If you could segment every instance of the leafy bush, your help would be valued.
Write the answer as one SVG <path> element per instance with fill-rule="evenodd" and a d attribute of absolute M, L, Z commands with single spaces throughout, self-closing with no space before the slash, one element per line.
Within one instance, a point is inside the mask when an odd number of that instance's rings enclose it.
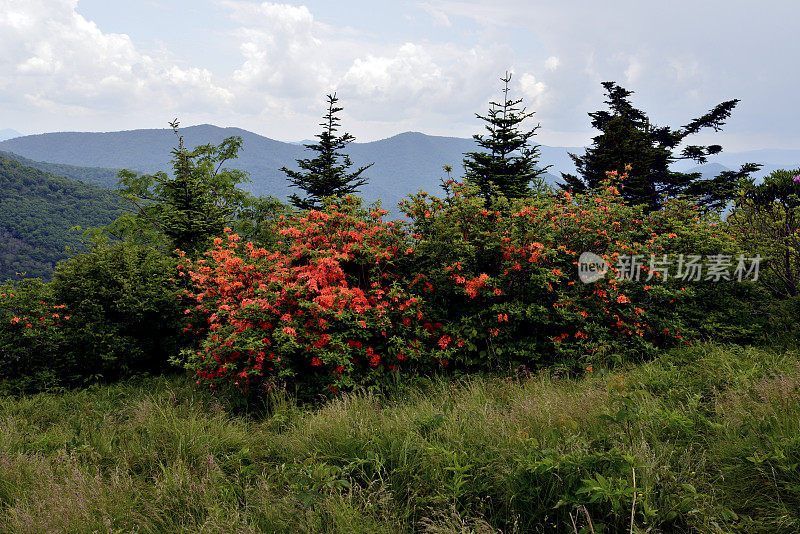
<path fill-rule="evenodd" d="M 32 391 L 59 385 L 73 378 L 77 370 L 64 356 L 65 340 L 63 326 L 72 319 L 62 305 L 54 305 L 50 286 L 38 279 L 28 279 L 14 283 L 8 283 L 0 287 L 0 380 L 3 390 Z"/>
<path fill-rule="evenodd" d="M 800 168 L 793 171 L 779 170 L 767 176 L 762 183 L 743 190 L 730 219 L 732 227 L 743 243 L 764 258 L 760 281 L 777 297 L 793 297 L 800 294 Z"/>
<path fill-rule="evenodd" d="M 409 252 L 402 223 L 382 221 L 383 210 L 365 211 L 356 198 L 346 197 L 337 204 L 329 204 L 324 211 L 310 211 L 303 216 L 280 216 L 276 229 L 281 238 L 272 252 L 243 241 L 228 230 L 227 239 L 215 238 L 215 247 L 204 260 L 186 261 L 186 270 L 196 289 L 189 296 L 197 303 L 185 313 L 198 312 L 197 324 L 209 330 L 201 352 L 191 354 L 186 365 L 204 379 L 247 387 L 266 378 L 305 383 L 310 391 L 335 390 L 377 377 L 402 366 L 427 365 L 425 345 L 437 327 L 424 319 L 420 299 L 411 293 L 403 273 Z"/>
<path fill-rule="evenodd" d="M 175 354 L 187 340 L 182 338 L 183 307 L 178 298 L 179 287 L 176 281 L 176 259 L 150 247 L 124 242 L 107 244 L 98 243 L 90 253 L 76 256 L 56 268 L 52 284 L 54 301 L 66 306 L 71 315 L 69 335 L 69 351 L 84 371 L 84 375 L 98 375 L 107 380 L 143 373 L 156 373 L 167 369 L 169 357 Z"/>
<path fill-rule="evenodd" d="M 151 248 L 123 242 L 110 244 L 97 243 L 90 253 L 75 256 L 57 266 L 52 283 L 47 284 L 37 280 L 26 280 L 0 288 L 0 376 L 7 390 L 32 391 L 54 387 L 82 385 L 99 380 L 113 380 L 132 375 L 163 372 L 168 366 L 168 359 L 188 340 L 181 331 L 184 320 L 177 285 L 173 278 L 176 272 L 176 261 Z"/>
<path fill-rule="evenodd" d="M 592 367 L 652 355 L 658 346 L 687 342 L 693 338 L 753 334 L 746 326 L 747 311 L 734 297 L 753 289 L 735 281 L 714 283 L 666 279 L 656 271 L 649 283 L 649 258 L 686 254 L 735 256 L 739 251 L 717 217 L 702 214 L 689 200 L 670 200 L 662 210 L 645 213 L 642 206 L 626 206 L 620 193 L 625 177 L 611 172 L 605 186 L 595 194 L 543 196 L 512 203 L 496 197 L 488 207 L 473 189 L 453 182 L 446 183 L 446 199 L 436 198 L 420 192 L 404 206 L 414 225 L 416 278 L 414 287 L 425 293 L 426 312 L 444 325 L 442 333 L 456 342 L 448 356 L 468 369 L 549 364 Z M 612 266 L 608 276 L 590 285 L 579 282 L 575 272 L 581 252 L 593 252 Z M 638 255 L 643 262 L 641 281 L 615 279 L 621 268 L 620 256 Z"/>

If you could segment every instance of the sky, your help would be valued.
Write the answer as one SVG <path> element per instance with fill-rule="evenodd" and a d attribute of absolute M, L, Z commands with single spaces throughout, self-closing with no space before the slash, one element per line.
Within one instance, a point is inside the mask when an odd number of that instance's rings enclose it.
<path fill-rule="evenodd" d="M 185 126 L 206 123 L 243 128 L 284 142 L 310 139 L 318 132 L 327 93 L 337 91 L 343 128 L 361 141 L 372 141 L 408 131 L 467 138 L 484 128 L 476 113 L 486 114 L 490 100 L 502 99 L 500 79 L 506 71 L 512 72 L 511 93 L 536 114 L 526 127 L 540 126 L 535 141 L 550 146 L 588 145 L 594 133 L 587 113 L 604 108 L 601 82 L 609 80 L 635 92 L 631 99 L 656 125 L 682 126 L 727 99 L 741 100 L 722 132 L 694 135 L 693 144 L 713 142 L 733 151 L 767 148 L 800 149 L 800 27 L 800 4 L 794 0 L 722 0 L 488 1 L 466 0 L 390 1 L 312 0 L 282 3 L 229 0 L 0 0 L 0 129 L 11 128 L 25 134 L 59 131 L 108 131 L 165 127 L 175 117 Z"/>

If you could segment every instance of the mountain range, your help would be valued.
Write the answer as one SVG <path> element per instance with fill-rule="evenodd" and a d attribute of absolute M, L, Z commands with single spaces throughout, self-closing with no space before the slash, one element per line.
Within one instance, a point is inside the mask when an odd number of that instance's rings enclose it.
<path fill-rule="evenodd" d="M 0 142 L 0 150 L 30 166 L 108 187 L 116 181 L 116 170 L 123 168 L 145 173 L 170 170 L 171 151 L 178 143 L 173 131 L 166 129 L 154 129 L 101 133 L 63 132 L 24 136 Z M 443 164 L 452 166 L 457 177 L 464 153 L 477 150 L 473 139 L 431 136 L 414 132 L 407 132 L 386 139 L 365 143 L 352 143 L 346 148 L 355 166 L 374 164 L 364 175 L 370 180 L 362 191 L 364 198 L 371 202 L 380 199 L 386 209 L 393 209 L 405 195 L 420 190 L 436 192 L 444 175 Z M 236 160 L 226 166 L 249 171 L 251 182 L 243 187 L 255 194 L 268 194 L 283 199 L 296 190 L 289 187 L 286 177 L 279 169 L 284 166 L 296 169 L 296 159 L 310 157 L 314 154 L 301 144 L 276 141 L 239 128 L 222 128 L 210 125 L 186 127 L 180 131 L 188 148 L 207 143 L 216 144 L 230 136 L 240 136 L 243 140 L 243 148 Z M 562 166 L 569 163 L 568 151 L 577 149 L 554 147 L 541 147 L 543 164 L 557 163 Z M 78 167 L 96 167 L 104 170 L 90 172 Z M 547 179 L 554 183 L 557 176 L 548 173 Z M 60 172 L 47 163 L 61 164 Z"/>
<path fill-rule="evenodd" d="M 108 187 L 115 183 L 117 169 L 123 168 L 145 173 L 170 170 L 171 151 L 177 144 L 177 139 L 171 129 L 147 129 L 101 133 L 62 132 L 14 137 L 0 142 L 0 151 L 12 153 L 4 155 L 45 171 Z M 442 167 L 449 164 L 453 169 L 453 178 L 461 175 L 463 154 L 478 149 L 475 140 L 462 138 L 433 136 L 415 132 L 406 132 L 381 140 L 364 143 L 352 143 L 346 148 L 355 166 L 375 163 L 364 175 L 371 180 L 362 191 L 364 198 L 371 202 L 381 198 L 384 207 L 392 210 L 405 195 L 421 190 L 436 193 L 444 173 Z M 279 169 L 284 166 L 296 168 L 295 159 L 314 156 L 303 144 L 281 142 L 238 128 L 223 128 L 211 125 L 199 125 L 180 129 L 185 145 L 190 148 L 206 143 L 217 144 L 230 135 L 243 138 L 243 148 L 238 158 L 227 166 L 248 171 L 252 182 L 243 187 L 255 194 L 268 194 L 283 199 L 296 190 L 289 187 L 286 177 Z M 796 168 L 800 163 L 800 150 L 760 150 L 716 155 L 705 166 L 683 161 L 675 163 L 675 170 L 702 172 L 706 176 L 715 175 L 722 170 L 733 169 L 746 162 L 760 163 L 764 165 L 758 177 L 778 168 Z M 568 153 L 583 153 L 583 147 L 559 147 L 541 146 L 539 162 L 544 166 L 551 166 L 545 178 L 553 184 L 561 172 L 574 172 L 574 167 Z"/>
<path fill-rule="evenodd" d="M 4 129 L 0 131 L 0 142 L 5 140 L 10 139 L 21 136 L 22 134 L 16 130 L 10 129 Z"/>

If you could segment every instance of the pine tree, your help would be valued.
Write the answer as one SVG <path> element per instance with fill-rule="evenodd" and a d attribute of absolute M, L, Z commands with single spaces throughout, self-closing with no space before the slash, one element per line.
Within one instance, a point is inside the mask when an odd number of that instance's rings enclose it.
<path fill-rule="evenodd" d="M 704 115 L 677 129 L 653 126 L 646 114 L 632 105 L 629 98 L 632 93 L 613 82 L 603 82 L 607 97 L 606 103 L 611 111 L 598 111 L 590 114 L 593 127 L 601 132 L 581 157 L 570 153 L 580 176 L 562 173 L 563 189 L 581 192 L 596 188 L 606 179 L 606 171 L 621 170 L 629 163 L 632 167 L 621 193 L 628 203 L 645 205 L 650 209 L 658 209 L 664 199 L 684 194 L 699 196 L 703 204 L 710 209 L 720 208 L 733 197 L 739 186 L 749 173 L 758 168 L 752 164 L 746 164 L 738 171 L 727 171 L 712 179 L 704 180 L 701 173 L 683 173 L 670 170 L 669 166 L 677 160 L 688 159 L 701 164 L 707 161 L 708 156 L 721 152 L 722 147 L 718 145 L 699 146 L 689 145 L 682 149 L 679 156 L 674 154 L 685 138 L 707 127 L 719 132 L 739 100 L 731 100 L 723 102 Z"/>
<path fill-rule="evenodd" d="M 539 128 L 539 124 L 529 131 L 520 131 L 520 123 L 533 116 L 534 112 L 527 113 L 524 107 L 518 107 L 523 99 L 509 99 L 511 74 L 507 73 L 501 80 L 504 84 L 502 104 L 492 101 L 487 116 L 476 114 L 476 117 L 486 122 L 487 135 L 476 134 L 472 137 L 484 151 L 466 153 L 463 162 L 466 180 L 479 186 L 483 194 L 487 199 L 494 195 L 501 194 L 508 198 L 519 198 L 527 196 L 534 190 L 541 190 L 545 187 L 542 176 L 547 168 L 537 168 L 539 145 L 531 145 L 530 140 Z"/>
<path fill-rule="evenodd" d="M 330 196 L 340 197 L 358 192 L 360 187 L 367 183 L 367 179 L 360 175 L 373 164 L 361 167 L 353 172 L 347 172 L 353 164 L 349 156 L 341 152 L 350 142 L 354 141 L 354 137 L 347 132 L 337 137 L 336 132 L 340 122 L 336 114 L 344 109 L 335 105 L 338 101 L 335 93 L 327 95 L 328 111 L 324 116 L 324 122 L 320 123 L 323 128 L 322 132 L 316 136 L 320 141 L 315 144 L 304 144 L 306 149 L 318 152 L 314 159 L 296 159 L 300 171 L 291 170 L 284 166 L 280 170 L 286 174 L 292 186 L 302 189 L 306 194 L 305 199 L 293 193 L 289 198 L 293 205 L 300 209 L 317 209 L 321 207 L 320 201 L 323 197 Z"/>
<path fill-rule="evenodd" d="M 236 158 L 242 145 L 242 139 L 236 136 L 227 138 L 218 145 L 202 145 L 190 150 L 185 147 L 179 131 L 179 122 L 175 120 L 169 124 L 178 138 L 178 146 L 172 150 L 173 176 L 161 171 L 151 175 L 141 175 L 125 170 L 119 173 L 118 193 L 126 200 L 126 207 L 130 216 L 123 216 L 108 227 L 107 231 L 113 235 L 152 241 L 162 235 L 167 238 L 170 247 L 180 249 L 191 254 L 199 254 L 205 250 L 211 238 L 222 234 L 225 227 L 234 223 L 241 210 L 252 205 L 254 201 L 249 194 L 239 189 L 238 185 L 249 181 L 247 173 L 241 170 L 221 168 L 225 163 Z"/>

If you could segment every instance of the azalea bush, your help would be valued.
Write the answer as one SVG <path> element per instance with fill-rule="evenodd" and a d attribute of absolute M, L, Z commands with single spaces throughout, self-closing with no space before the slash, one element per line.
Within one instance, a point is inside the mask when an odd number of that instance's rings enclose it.
<path fill-rule="evenodd" d="M 195 288 L 187 293 L 185 314 L 191 318 L 191 332 L 206 337 L 201 350 L 184 352 L 184 361 L 201 383 L 228 384 L 244 389 L 290 383 L 307 393 L 331 391 L 379 382 L 391 372 L 410 373 L 530 370 L 546 365 L 570 372 L 584 372 L 646 358 L 658 349 L 708 338 L 731 340 L 756 336 L 759 325 L 741 302 L 753 298 L 754 286 L 732 278 L 681 280 L 665 269 L 650 269 L 650 257 L 675 260 L 678 254 L 734 257 L 741 252 L 740 243 L 726 232 L 723 221 L 700 210 L 690 200 L 671 200 L 660 210 L 645 213 L 643 207 L 628 206 L 619 194 L 626 177 L 612 173 L 602 189 L 591 194 L 547 194 L 511 202 L 501 197 L 488 201 L 473 187 L 451 181 L 445 185 L 446 196 L 439 198 L 420 192 L 401 205 L 411 222 L 383 221 L 384 210 L 365 210 L 355 198 L 347 197 L 316 211 L 281 216 L 276 222 L 276 238 L 270 248 L 260 247 L 228 231 L 201 260 L 184 259 L 181 273 Z M 594 283 L 582 284 L 576 268 L 582 252 L 592 252 L 607 262 L 608 274 Z M 623 257 L 636 254 L 642 263 L 638 279 L 623 279 Z"/>
<path fill-rule="evenodd" d="M 65 306 L 53 304 L 49 285 L 38 279 L 29 279 L 0 286 L 0 391 L 7 392 L 32 391 L 60 385 L 76 374 L 77 370 L 71 362 L 62 358 L 65 341 L 63 327 L 71 318 Z"/>
<path fill-rule="evenodd" d="M 412 285 L 425 296 L 426 312 L 442 324 L 442 336 L 449 341 L 447 358 L 468 369 L 523 367 L 529 369 L 543 364 L 588 369 L 652 355 L 657 347 L 688 343 L 695 338 L 742 331 L 747 313 L 732 296 L 752 289 L 728 280 L 685 282 L 649 272 L 649 259 L 680 254 L 738 254 L 737 243 L 725 232 L 720 219 L 702 213 L 690 200 L 670 200 L 663 209 L 646 214 L 642 207 L 628 206 L 620 195 L 626 176 L 612 172 L 602 189 L 591 194 L 544 195 L 511 203 L 500 197 L 487 202 L 470 187 L 452 181 L 445 183 L 446 198 L 432 197 L 423 192 L 406 201 L 404 211 L 413 221 L 417 272 Z M 601 256 L 611 268 L 604 278 L 588 285 L 580 282 L 577 273 L 578 258 L 585 251 Z M 618 280 L 621 256 L 636 255 L 644 262 L 639 280 Z"/>
<path fill-rule="evenodd" d="M 439 326 L 425 317 L 420 300 L 404 275 L 414 256 L 401 222 L 383 222 L 384 210 L 365 210 L 358 199 L 347 197 L 334 204 L 328 204 L 324 210 L 280 217 L 276 223 L 279 238 L 271 251 L 260 247 L 227 230 L 225 237 L 215 239 L 213 249 L 197 262 L 185 258 L 181 275 L 190 278 L 195 289 L 187 294 L 186 314 L 194 318 L 191 328 L 208 335 L 200 351 L 188 353 L 187 366 L 196 372 L 199 380 L 228 384 L 251 390 L 256 385 L 269 387 L 277 383 L 303 384 L 305 391 L 335 391 L 374 381 L 394 370 L 429 367 L 437 364 L 428 348 Z"/>

